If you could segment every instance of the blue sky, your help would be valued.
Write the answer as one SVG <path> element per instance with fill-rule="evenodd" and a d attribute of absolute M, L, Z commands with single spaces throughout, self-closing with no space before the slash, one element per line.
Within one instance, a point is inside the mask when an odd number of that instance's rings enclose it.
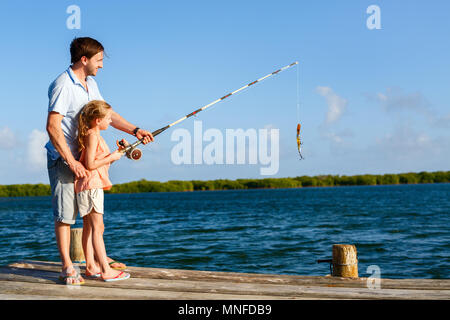
<path fill-rule="evenodd" d="M 102 42 L 108 56 L 96 78 L 103 97 L 125 118 L 143 128 L 153 131 L 230 92 L 285 65 L 299 60 L 300 121 L 302 125 L 303 153 L 305 160 L 299 162 L 296 148 L 295 131 L 297 123 L 297 67 L 268 79 L 161 134 L 155 143 L 143 147 L 144 157 L 137 163 L 123 158 L 110 168 L 113 184 L 142 179 L 164 181 L 168 180 L 262 178 L 259 165 L 175 165 L 171 159 L 171 151 L 177 142 L 171 140 L 171 131 L 181 127 L 193 133 L 194 120 L 201 120 L 204 130 L 215 128 L 225 133 L 226 129 L 279 129 L 280 163 L 276 177 L 328 174 L 373 174 L 449 170 L 450 146 L 449 69 L 450 2 L 444 1 L 380 1 L 46 1 L 3 1 L 0 5 L 0 28 L 3 42 L 0 58 L 2 68 L 0 103 L 3 116 L 0 120 L 1 184 L 48 182 L 43 145 L 47 140 L 45 129 L 48 102 L 47 91 L 49 84 L 70 65 L 69 44 L 75 36 L 90 36 Z M 366 21 L 370 16 L 365 10 L 372 4 L 378 5 L 381 13 L 381 29 L 368 30 Z M 81 9 L 81 29 L 67 29 L 66 22 L 70 15 L 65 11 L 72 4 Z M 123 137 L 135 140 L 111 128 L 103 135 L 112 149 L 115 140 Z"/>

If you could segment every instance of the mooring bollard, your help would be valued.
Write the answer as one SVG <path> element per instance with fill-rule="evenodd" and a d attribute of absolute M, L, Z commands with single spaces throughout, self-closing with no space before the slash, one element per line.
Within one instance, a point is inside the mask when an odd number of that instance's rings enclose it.
<path fill-rule="evenodd" d="M 85 262 L 85 258 L 83 249 L 82 244 L 82 233 L 83 229 L 81 228 L 73 228 L 71 229 L 70 242 L 70 257 L 73 263 L 74 262 L 79 263 L 83 263 Z"/>
<path fill-rule="evenodd" d="M 334 244 L 332 250 L 332 262 L 333 268 L 332 276 L 351 278 L 358 278 L 358 268 L 357 251 L 355 245 Z"/>
<path fill-rule="evenodd" d="M 352 245 L 334 244 L 332 248 L 332 259 L 321 259 L 317 260 L 317 263 L 330 263 L 330 274 L 337 277 L 358 278 L 358 264 L 356 246 Z"/>

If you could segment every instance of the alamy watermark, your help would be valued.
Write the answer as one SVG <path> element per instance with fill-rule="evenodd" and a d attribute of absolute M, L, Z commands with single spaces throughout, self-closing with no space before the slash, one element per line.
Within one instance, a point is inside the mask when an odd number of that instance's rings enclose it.
<path fill-rule="evenodd" d="M 72 29 L 81 29 L 81 10 L 79 6 L 75 5 L 71 5 L 67 7 L 66 12 L 66 13 L 71 15 L 66 19 L 66 27 L 71 30 Z"/>
<path fill-rule="evenodd" d="M 243 129 L 226 129 L 225 134 L 225 139 L 221 130 L 210 128 L 203 132 L 202 121 L 194 121 L 194 131 L 193 138 L 187 129 L 179 128 L 173 131 L 171 137 L 171 141 L 179 142 L 171 149 L 171 161 L 176 165 L 187 164 L 228 165 L 239 164 L 262 165 L 260 172 L 261 175 L 275 175 L 279 169 L 279 129 L 248 129 L 244 131 Z M 204 142 L 209 142 L 205 145 L 204 146 Z"/>
<path fill-rule="evenodd" d="M 368 14 L 372 14 L 367 18 L 366 23 L 366 25 L 369 30 L 377 29 L 381 29 L 381 10 L 379 6 L 377 5 L 371 5 L 367 8 L 366 13 Z"/>
<path fill-rule="evenodd" d="M 381 289 L 381 270 L 379 266 L 377 265 L 371 265 L 367 267 L 366 273 L 370 273 L 372 275 L 367 278 L 367 288 L 372 289 Z"/>

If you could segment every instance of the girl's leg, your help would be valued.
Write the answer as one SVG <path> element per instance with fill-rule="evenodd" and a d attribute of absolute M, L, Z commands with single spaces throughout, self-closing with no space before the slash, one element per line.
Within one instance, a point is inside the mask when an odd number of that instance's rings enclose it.
<path fill-rule="evenodd" d="M 113 278 L 118 276 L 122 272 L 112 269 L 110 266 L 107 259 L 106 251 L 103 239 L 104 227 L 103 219 L 103 215 L 94 211 L 88 215 L 92 229 L 92 241 L 95 255 L 100 265 L 102 277 L 104 279 L 108 279 Z M 125 276 L 124 272 L 122 276 Z"/>
<path fill-rule="evenodd" d="M 86 261 L 86 273 L 89 275 L 94 275 L 100 273 L 100 267 L 98 263 L 95 258 L 94 249 L 92 239 L 92 227 L 89 216 L 95 211 L 92 211 L 91 213 L 83 217 L 83 223 L 82 244 Z"/>

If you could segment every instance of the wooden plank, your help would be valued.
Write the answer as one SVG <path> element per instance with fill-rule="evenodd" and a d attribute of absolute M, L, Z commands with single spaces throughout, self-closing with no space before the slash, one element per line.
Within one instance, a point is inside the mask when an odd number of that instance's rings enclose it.
<path fill-rule="evenodd" d="M 336 288 L 291 286 L 291 288 L 277 285 L 265 285 L 235 284 L 231 286 L 225 283 L 210 283 L 208 287 L 203 284 L 180 280 L 175 281 L 169 280 L 141 279 L 128 279 L 126 285 L 124 282 L 119 285 L 106 287 L 101 281 L 87 281 L 85 285 L 77 287 L 67 286 L 51 283 L 38 283 L 22 281 L 0 281 L 0 294 L 15 294 L 19 292 L 24 295 L 43 294 L 55 295 L 59 297 L 63 296 L 72 297 L 71 291 L 61 291 L 60 287 L 65 287 L 69 290 L 82 290 L 86 296 L 93 297 L 97 299 L 114 299 L 118 298 L 137 299 L 148 296 L 143 292 L 152 293 L 151 298 L 166 299 L 178 297 L 186 299 L 250 299 L 254 300 L 267 299 L 350 299 L 418 299 L 423 300 L 450 299 L 449 294 L 441 291 L 405 290 L 388 289 L 374 290 L 355 288 Z M 52 292 L 41 291 L 48 286 L 53 286 Z M 15 288 L 12 292 L 11 287 Z"/>
<path fill-rule="evenodd" d="M 320 298 L 323 294 L 312 291 L 306 297 L 306 292 L 302 290 L 297 286 L 290 286 L 244 283 L 235 283 L 211 281 L 206 282 L 202 281 L 176 280 L 132 278 L 125 281 L 112 283 L 107 283 L 100 280 L 87 280 L 83 288 L 87 286 L 92 287 L 103 287 L 111 289 L 119 288 L 126 290 L 130 289 L 149 290 L 202 293 L 210 293 L 214 294 L 219 293 L 223 294 L 250 295 L 265 296 L 263 295 L 273 296 L 272 299 L 282 299 L 291 295 L 296 297 L 313 298 Z M 24 270 L 16 269 L 6 269 L 4 268 L 0 270 L 0 281 L 24 282 L 35 283 L 36 285 L 43 284 L 58 284 L 58 273 L 46 271 L 25 269 Z M 328 293 L 325 298 L 329 297 Z"/>
<path fill-rule="evenodd" d="M 417 290 L 389 289 L 373 290 L 366 288 L 352 288 L 292 285 L 229 282 L 213 280 L 196 280 L 136 278 L 133 277 L 129 280 L 112 283 L 108 283 L 97 280 L 87 280 L 83 288 L 89 287 L 104 288 L 110 290 L 122 289 L 126 291 L 131 290 L 137 290 L 165 292 L 177 292 L 199 294 L 220 294 L 246 296 L 252 296 L 254 300 L 260 297 L 271 296 L 271 299 L 290 299 L 294 298 L 301 299 L 450 299 L 450 290 Z M 0 273 L 0 279 L 3 283 L 7 281 L 16 282 L 27 282 L 35 284 L 37 291 L 41 284 L 50 284 L 56 285 L 58 272 L 33 269 L 1 268 Z"/>
<path fill-rule="evenodd" d="M 243 282 L 258 283 L 277 284 L 308 285 L 313 286 L 336 287 L 367 288 L 367 278 L 363 277 L 356 279 L 345 278 L 326 276 L 302 276 L 286 275 L 264 274 L 236 273 L 185 270 L 130 267 L 128 270 L 134 277 L 168 279 L 215 280 L 220 280 L 234 282 Z M 450 280 L 445 279 L 380 279 L 381 287 L 388 289 L 420 289 L 424 290 L 431 289 L 450 290 Z"/>
<path fill-rule="evenodd" d="M 1 294 L 0 292 L 0 300 L 83 300 L 84 298 L 79 297 L 79 298 L 67 296 L 60 296 L 54 297 L 56 296 L 38 295 L 34 295 L 14 294 Z"/>
<path fill-rule="evenodd" d="M 172 279 L 174 280 L 179 279 L 200 280 L 220 280 L 232 282 L 245 282 L 256 283 L 279 284 L 308 284 L 345 286 L 352 285 L 360 287 L 365 287 L 365 282 L 362 282 L 361 279 L 352 279 L 325 277 L 305 276 L 297 276 L 269 274 L 236 273 L 232 272 L 201 271 L 193 270 L 154 268 L 132 267 L 128 267 L 126 271 L 131 273 L 134 278 Z M 44 270 L 60 272 L 60 264 L 55 262 L 28 261 L 24 261 L 19 263 L 10 264 L 11 267 Z M 80 269 L 84 272 L 84 265 L 80 265 Z"/>
<path fill-rule="evenodd" d="M 26 282 L 0 281 L 0 294 L 12 296 L 23 295 L 27 297 L 34 296 L 45 296 L 54 299 L 62 298 L 73 299 L 113 299 L 136 300 L 149 299 L 172 300 L 268 300 L 281 299 L 285 300 L 300 299 L 297 297 L 279 297 L 259 295 L 238 295 L 215 293 L 206 293 L 182 292 L 150 290 L 127 289 L 85 286 L 87 285 L 77 286 L 70 286 L 44 283 L 38 284 Z"/>
<path fill-rule="evenodd" d="M 367 288 L 367 278 L 352 279 L 332 277 L 283 275 L 269 274 L 238 273 L 230 272 L 203 271 L 174 269 L 132 267 L 128 267 L 127 271 L 131 273 L 133 278 L 144 278 L 161 279 L 211 281 L 211 280 L 244 283 L 288 284 L 293 285 L 336 287 L 351 288 Z M 405 289 L 428 290 L 450 290 L 450 279 L 380 279 L 382 289 Z M 18 268 L 36 269 L 60 272 L 60 264 L 55 262 L 29 261 L 17 263 L 9 265 Z M 81 270 L 84 270 L 84 266 L 80 266 Z"/>

